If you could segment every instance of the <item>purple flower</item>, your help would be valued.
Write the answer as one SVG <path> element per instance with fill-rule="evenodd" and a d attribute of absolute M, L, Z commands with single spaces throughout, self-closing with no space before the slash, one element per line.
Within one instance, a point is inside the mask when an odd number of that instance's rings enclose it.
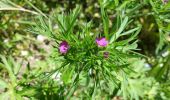
<path fill-rule="evenodd" d="M 96 38 L 96 42 L 99 47 L 106 47 L 108 44 L 108 42 L 105 37 L 100 37 L 102 38 Z"/>
<path fill-rule="evenodd" d="M 66 54 L 68 52 L 69 46 L 67 42 L 66 41 L 62 41 L 59 46 L 59 50 L 61 54 Z"/>
<path fill-rule="evenodd" d="M 104 54 L 103 52 L 104 58 L 108 58 L 109 56 L 109 52 L 104 52 Z"/>
<path fill-rule="evenodd" d="M 169 0 L 163 0 L 164 4 L 168 3 Z"/>

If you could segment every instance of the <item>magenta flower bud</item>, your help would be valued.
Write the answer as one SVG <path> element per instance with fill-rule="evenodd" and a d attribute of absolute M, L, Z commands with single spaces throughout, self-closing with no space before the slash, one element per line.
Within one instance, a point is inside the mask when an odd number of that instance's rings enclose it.
<path fill-rule="evenodd" d="M 59 46 L 59 50 L 61 54 L 66 54 L 68 52 L 69 46 L 67 42 L 66 41 L 62 41 Z"/>
<path fill-rule="evenodd" d="M 109 52 L 104 52 L 103 54 L 104 58 L 108 58 L 109 56 Z"/>
<path fill-rule="evenodd" d="M 100 37 L 102 38 L 96 38 L 96 42 L 99 47 L 106 47 L 108 44 L 108 42 L 105 37 Z"/>
<path fill-rule="evenodd" d="M 167 4 L 169 0 L 163 0 L 164 4 Z"/>

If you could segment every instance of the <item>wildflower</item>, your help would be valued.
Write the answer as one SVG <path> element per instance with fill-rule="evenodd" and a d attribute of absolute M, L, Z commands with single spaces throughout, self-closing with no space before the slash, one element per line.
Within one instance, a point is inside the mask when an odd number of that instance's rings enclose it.
<path fill-rule="evenodd" d="M 168 2 L 168 0 L 163 0 L 164 4 L 167 4 Z"/>
<path fill-rule="evenodd" d="M 104 54 L 103 52 L 104 58 L 108 58 L 109 56 L 109 52 L 104 52 Z"/>
<path fill-rule="evenodd" d="M 102 38 L 98 38 L 97 37 L 96 42 L 99 47 L 106 47 L 108 44 L 108 42 L 105 37 L 100 37 Z"/>
<path fill-rule="evenodd" d="M 66 41 L 62 41 L 59 46 L 59 50 L 61 54 L 66 54 L 68 52 L 69 46 L 67 42 Z"/>

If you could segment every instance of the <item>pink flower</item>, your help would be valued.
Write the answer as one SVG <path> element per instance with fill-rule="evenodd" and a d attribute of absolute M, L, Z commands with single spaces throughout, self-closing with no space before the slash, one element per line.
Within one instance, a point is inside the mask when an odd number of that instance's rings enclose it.
<path fill-rule="evenodd" d="M 103 54 L 104 58 L 108 58 L 109 56 L 109 52 L 104 52 Z"/>
<path fill-rule="evenodd" d="M 102 38 L 96 38 L 96 42 L 99 47 L 106 47 L 108 44 L 108 42 L 105 37 L 100 37 Z"/>
<path fill-rule="evenodd" d="M 61 54 L 66 54 L 68 52 L 69 46 L 67 42 L 66 41 L 62 41 L 59 46 L 59 50 Z"/>

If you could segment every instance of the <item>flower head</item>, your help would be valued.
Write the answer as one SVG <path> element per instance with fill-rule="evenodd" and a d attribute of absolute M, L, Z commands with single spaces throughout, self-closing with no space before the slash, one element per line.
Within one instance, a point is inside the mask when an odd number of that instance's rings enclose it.
<path fill-rule="evenodd" d="M 68 52 L 69 46 L 67 42 L 66 41 L 62 41 L 59 46 L 59 50 L 61 54 L 66 54 Z"/>
<path fill-rule="evenodd" d="M 106 47 L 108 44 L 108 42 L 105 37 L 100 37 L 102 38 L 96 38 L 96 42 L 99 47 Z"/>
<path fill-rule="evenodd" d="M 109 52 L 104 52 L 103 54 L 104 58 L 108 58 L 109 56 Z"/>
<path fill-rule="evenodd" d="M 169 0 L 163 0 L 164 4 L 167 4 Z"/>

